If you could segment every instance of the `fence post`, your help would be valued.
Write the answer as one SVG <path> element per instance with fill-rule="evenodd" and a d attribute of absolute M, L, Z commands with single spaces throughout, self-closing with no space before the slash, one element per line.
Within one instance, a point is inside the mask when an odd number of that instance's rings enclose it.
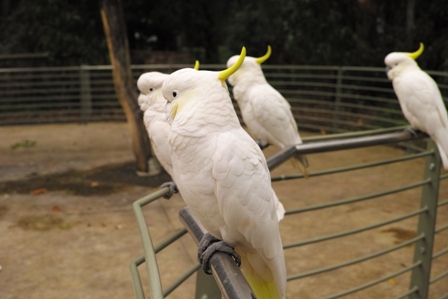
<path fill-rule="evenodd" d="M 417 235 L 423 234 L 424 238 L 420 240 L 415 244 L 414 259 L 414 263 L 420 261 L 421 261 L 421 265 L 413 269 L 411 279 L 410 288 L 417 287 L 419 290 L 408 298 L 417 299 L 424 299 L 428 298 L 431 265 L 432 259 L 437 207 L 439 189 L 440 169 L 441 165 L 440 158 L 437 147 L 433 141 L 429 139 L 427 148 L 435 152 L 427 157 L 425 165 L 425 178 L 431 178 L 430 182 L 422 187 L 421 208 L 427 207 L 428 210 L 424 213 L 420 214 L 418 224 L 418 230 Z"/>
<path fill-rule="evenodd" d="M 90 119 L 92 112 L 92 102 L 91 95 L 90 78 L 90 74 L 88 69 L 85 65 L 81 65 L 80 68 L 80 93 L 81 115 L 81 122 L 83 123 L 87 123 Z"/>
<path fill-rule="evenodd" d="M 337 72 L 337 83 L 336 88 L 335 101 L 333 113 L 333 133 L 338 133 L 338 129 L 339 129 L 337 121 L 338 121 L 339 117 L 338 113 L 340 101 L 341 101 L 341 88 L 343 71 L 343 67 L 338 67 Z"/>

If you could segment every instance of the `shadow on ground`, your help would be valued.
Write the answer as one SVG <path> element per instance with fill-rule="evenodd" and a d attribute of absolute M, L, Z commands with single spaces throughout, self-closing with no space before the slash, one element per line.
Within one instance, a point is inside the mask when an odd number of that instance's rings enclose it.
<path fill-rule="evenodd" d="M 123 191 L 130 186 L 157 187 L 164 183 L 172 179 L 164 170 L 159 174 L 155 176 L 137 176 L 135 169 L 135 164 L 131 162 L 112 166 L 102 167 L 87 171 L 71 171 L 64 173 L 33 177 L 15 181 L 3 182 L 0 183 L 0 193 L 36 194 L 52 191 L 65 191 L 75 195 L 85 196 L 102 195 L 106 195 Z"/>

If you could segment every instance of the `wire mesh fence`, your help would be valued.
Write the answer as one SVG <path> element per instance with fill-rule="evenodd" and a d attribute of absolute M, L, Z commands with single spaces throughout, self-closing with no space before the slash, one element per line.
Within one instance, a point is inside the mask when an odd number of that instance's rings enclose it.
<path fill-rule="evenodd" d="M 267 65 L 263 67 L 268 82 L 281 92 L 290 103 L 300 129 L 327 132 L 343 132 L 391 127 L 406 124 L 390 82 L 387 78 L 383 68 L 324 66 L 289 66 Z M 77 122 L 84 123 L 93 121 L 126 120 L 116 96 L 110 66 L 80 66 L 76 67 L 33 68 L 0 69 L 0 125 L 65 122 Z M 158 71 L 168 74 L 180 68 L 191 67 L 193 65 L 136 65 L 131 67 L 135 80 L 143 73 L 149 71 Z M 429 72 L 438 83 L 443 96 L 448 96 L 448 73 L 438 72 Z M 225 65 L 202 65 L 200 69 L 215 70 L 223 70 Z M 235 109 L 240 112 L 235 102 Z"/>

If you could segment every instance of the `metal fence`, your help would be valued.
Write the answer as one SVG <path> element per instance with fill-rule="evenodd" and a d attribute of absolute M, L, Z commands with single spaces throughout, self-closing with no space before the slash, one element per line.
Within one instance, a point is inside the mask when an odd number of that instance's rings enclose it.
<path fill-rule="evenodd" d="M 406 123 L 401 112 L 398 102 L 393 92 L 391 83 L 387 78 L 383 68 L 324 66 L 290 66 L 264 65 L 263 67 L 267 80 L 286 97 L 291 104 L 299 129 L 327 132 L 345 132 L 398 126 Z M 125 117 L 116 96 L 110 66 L 81 66 L 75 67 L 30 68 L 0 69 L 0 125 L 65 122 L 77 122 L 84 123 L 94 121 L 118 120 L 123 121 Z M 157 71 L 168 73 L 191 65 L 136 65 L 131 68 L 136 80 L 142 72 Z M 448 73 L 440 72 L 428 72 L 438 83 L 443 95 L 448 97 Z M 223 70 L 225 65 L 201 65 L 201 69 L 214 70 Z M 238 106 L 234 104 L 238 114 Z"/>
<path fill-rule="evenodd" d="M 441 163 L 437 148 L 429 139 L 427 149 L 420 152 L 385 160 L 314 172 L 308 175 L 312 177 L 363 169 L 418 159 L 425 159 L 424 172 L 422 180 L 400 187 L 366 195 L 286 211 L 287 218 L 300 213 L 306 213 L 369 200 L 421 187 L 422 193 L 419 208 L 411 212 L 373 224 L 283 245 L 285 250 L 325 241 L 342 242 L 339 238 L 360 233 L 418 216 L 418 224 L 416 236 L 394 246 L 385 248 L 344 262 L 288 276 L 288 282 L 328 272 L 382 256 L 410 245 L 415 245 L 413 260 L 409 264 L 393 272 L 353 288 L 324 297 L 330 299 L 343 297 L 371 287 L 405 273 L 411 272 L 408 290 L 395 298 L 427 299 L 430 286 L 448 276 L 448 270 L 431 276 L 431 267 L 444 255 L 448 253 L 448 247 L 434 253 L 433 249 L 434 239 L 442 232 L 448 229 L 448 223 L 436 227 L 437 209 L 448 204 L 448 199 L 438 200 L 439 183 L 448 178 L 448 174 L 440 175 Z M 130 266 L 137 299 L 145 298 L 137 266 L 145 262 L 149 276 L 151 298 L 163 298 L 199 269 L 199 264 L 192 265 L 190 269 L 181 275 L 177 281 L 163 290 L 161 285 L 156 255 L 161 250 L 178 239 L 189 231 L 197 243 L 205 231 L 186 208 L 181 211 L 179 217 L 186 228 L 175 232 L 157 245 L 153 245 L 142 211 L 142 207 L 158 199 L 167 192 L 168 187 L 135 202 L 134 208 L 144 248 L 144 255 L 131 262 Z M 305 143 L 281 151 L 268 159 L 268 164 L 270 171 L 297 153 L 310 154 L 388 144 L 426 138 L 427 136 L 422 133 L 415 137 L 400 128 L 387 129 L 304 138 Z M 219 255 L 211 263 L 214 276 L 225 298 L 251 298 L 250 288 L 239 270 L 228 255 Z M 197 280 L 196 298 L 221 299 L 221 294 L 213 281 L 199 270 Z M 303 178 L 303 174 L 289 176 L 273 177 L 272 182 Z M 448 298 L 448 292 L 436 298 L 441 299 Z M 380 298 L 392 298 L 387 294 L 383 294 Z M 346 251 L 351 249 L 347 244 Z M 325 286 L 325 280 L 320 285 Z"/>

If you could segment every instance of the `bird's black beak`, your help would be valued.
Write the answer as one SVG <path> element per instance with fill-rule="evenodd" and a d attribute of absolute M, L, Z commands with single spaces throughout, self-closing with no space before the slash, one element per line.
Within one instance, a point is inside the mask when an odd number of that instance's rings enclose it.
<path fill-rule="evenodd" d="M 385 68 L 386 74 L 387 74 L 390 69 L 391 71 L 391 67 L 387 66 L 386 65 L 386 70 Z"/>

